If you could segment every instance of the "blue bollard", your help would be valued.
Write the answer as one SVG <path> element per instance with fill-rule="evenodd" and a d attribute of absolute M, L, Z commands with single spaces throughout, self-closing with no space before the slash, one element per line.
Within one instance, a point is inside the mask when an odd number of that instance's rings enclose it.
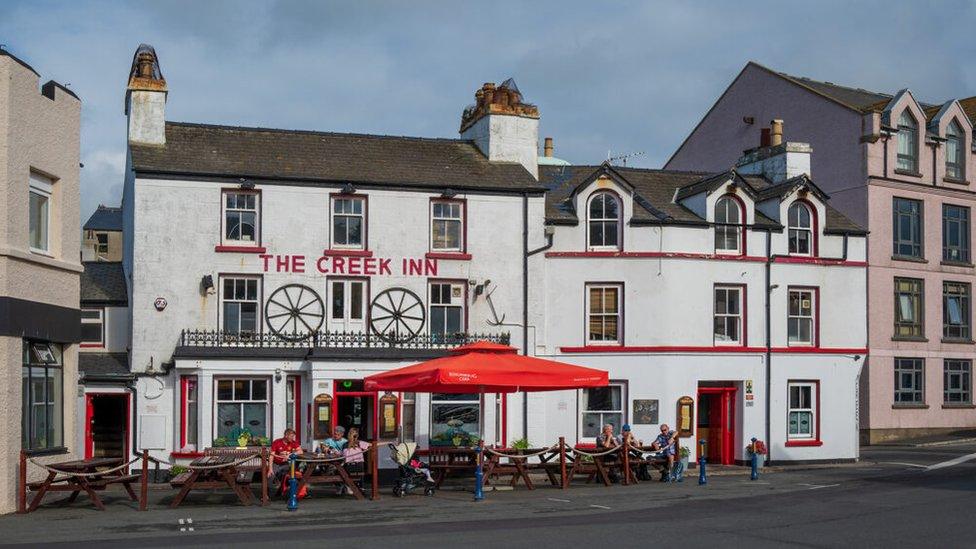
<path fill-rule="evenodd" d="M 290 466 L 290 476 L 288 481 L 289 489 L 289 496 L 287 506 L 288 511 L 296 511 L 298 507 L 297 489 L 298 483 L 295 474 L 295 466 L 297 455 L 293 453 L 289 456 Z"/>
<path fill-rule="evenodd" d="M 759 458 L 758 454 L 753 451 L 751 454 L 751 473 L 750 480 L 758 480 L 759 476 L 758 469 L 758 464 Z M 754 448 L 757 440 L 754 436 L 751 440 Z"/>
<path fill-rule="evenodd" d="M 700 449 L 700 453 L 698 462 L 699 466 L 699 485 L 703 485 L 707 484 L 706 469 L 706 465 L 705 448 L 706 444 L 705 440 L 699 440 Z"/>
<path fill-rule="evenodd" d="M 474 501 L 480 501 L 484 499 L 483 486 L 483 471 L 482 464 L 483 442 L 480 442 L 476 449 L 476 459 L 477 463 L 475 473 L 475 479 L 476 483 L 474 495 Z"/>

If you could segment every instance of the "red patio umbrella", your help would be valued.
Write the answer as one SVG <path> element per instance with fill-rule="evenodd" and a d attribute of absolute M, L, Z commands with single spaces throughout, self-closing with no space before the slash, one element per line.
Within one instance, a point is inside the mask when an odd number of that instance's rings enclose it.
<path fill-rule="evenodd" d="M 365 391 L 392 391 L 446 393 L 504 393 L 524 391 L 548 391 L 608 386 L 608 372 L 534 357 L 519 355 L 516 348 L 509 346 L 481 341 L 453 349 L 449 356 L 434 359 L 413 365 L 366 377 L 364 381 Z"/>

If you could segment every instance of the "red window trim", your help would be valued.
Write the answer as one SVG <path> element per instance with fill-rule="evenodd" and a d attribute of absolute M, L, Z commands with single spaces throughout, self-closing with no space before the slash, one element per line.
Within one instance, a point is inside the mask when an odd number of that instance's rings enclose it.
<path fill-rule="evenodd" d="M 266 247 L 260 246 L 247 246 L 225 245 L 217 245 L 214 249 L 215 252 L 220 253 L 266 253 Z"/>
<path fill-rule="evenodd" d="M 790 291 L 811 291 L 814 299 L 813 320 L 814 324 L 812 336 L 812 341 L 808 344 L 801 343 L 790 345 L 787 325 L 787 345 L 790 350 L 810 348 L 815 349 L 819 349 L 820 339 L 820 288 L 816 286 L 796 286 L 787 286 L 787 324 L 789 321 L 788 303 Z"/>
<path fill-rule="evenodd" d="M 188 385 L 191 380 L 196 383 L 197 393 L 197 398 L 198 414 L 200 405 L 199 398 L 200 393 L 199 390 L 198 377 L 195 375 L 182 375 L 180 378 L 180 450 L 187 448 L 187 423 Z M 190 454 L 195 452 L 176 452 L 173 454 L 183 453 Z M 186 457 L 190 457 L 188 454 Z"/>
<path fill-rule="evenodd" d="M 467 280 L 463 279 L 437 278 L 427 278 L 427 298 L 426 303 L 427 309 L 426 313 L 428 317 L 427 326 L 428 324 L 428 335 L 430 332 L 430 308 L 435 305 L 431 301 L 430 286 L 433 284 L 460 284 L 464 289 L 464 314 L 463 319 L 464 321 L 463 332 L 468 334 L 469 318 L 469 292 Z"/>
<path fill-rule="evenodd" d="M 721 253 L 716 250 L 714 255 L 733 257 L 745 257 L 747 254 L 747 240 L 748 224 L 746 207 L 744 201 L 739 197 L 733 193 L 727 193 L 716 199 L 715 205 L 724 198 L 730 198 L 738 204 L 740 210 L 741 220 L 740 228 L 741 230 L 741 240 L 740 244 L 741 248 L 739 253 Z M 714 221 L 714 212 L 715 208 L 713 205 L 713 228 L 718 226 Z M 713 239 L 713 248 L 714 246 L 714 237 Z"/>
<path fill-rule="evenodd" d="M 323 256 L 332 257 L 373 257 L 374 253 L 370 250 L 340 249 L 325 249 L 322 253 Z"/>
<path fill-rule="evenodd" d="M 787 392 L 791 383 L 811 383 L 815 386 L 816 396 L 815 430 L 813 439 L 796 439 L 790 440 L 788 430 L 788 420 L 787 423 L 787 429 L 785 446 L 790 447 L 815 447 L 822 446 L 821 433 L 821 401 L 820 380 L 804 379 L 789 379 L 787 382 Z M 789 393 L 787 396 L 787 414 L 789 411 Z"/>
<path fill-rule="evenodd" d="M 302 422 L 301 414 L 302 392 L 302 375 L 288 375 L 285 382 L 294 381 L 295 385 L 294 396 L 294 417 L 295 425 L 293 427 L 298 435 L 298 440 L 302 441 L 302 432 L 301 428 Z"/>
<path fill-rule="evenodd" d="M 771 259 L 775 263 L 800 264 L 811 264 L 827 266 L 856 267 L 868 267 L 867 261 L 854 261 L 839 259 L 824 258 L 805 256 L 778 256 Z"/>
<path fill-rule="evenodd" d="M 819 258 L 819 217 L 815 205 L 808 200 L 801 198 L 796 198 L 787 208 L 786 232 L 787 240 L 787 251 L 791 256 L 799 258 L 814 259 Z M 797 254 L 793 254 L 789 252 L 789 211 L 797 202 L 806 206 L 811 216 L 811 233 L 812 239 L 811 248 L 811 255 Z"/>
<path fill-rule="evenodd" d="M 754 346 L 750 347 L 738 346 L 635 346 L 592 345 L 588 346 L 563 346 L 558 349 L 563 353 L 715 353 L 762 353 L 766 351 L 766 347 Z M 820 354 L 852 354 L 865 356 L 869 353 L 867 348 L 832 348 L 810 347 L 772 347 L 771 352 L 776 353 L 795 354 L 799 353 Z"/>
<path fill-rule="evenodd" d="M 715 291 L 720 288 L 736 288 L 740 289 L 740 306 L 741 312 L 740 341 L 738 345 L 725 345 L 715 344 L 716 347 L 728 347 L 735 348 L 737 347 L 748 348 L 748 314 L 747 285 L 739 283 L 721 283 L 715 282 L 713 286 L 712 305 L 713 303 L 713 323 L 715 313 L 714 309 L 715 305 Z M 713 343 L 714 341 L 714 328 L 713 330 Z"/>
<path fill-rule="evenodd" d="M 589 252 L 596 252 L 611 253 L 622 252 L 624 248 L 624 232 L 623 227 L 624 207 L 624 203 L 620 195 L 612 189 L 600 188 L 590 194 L 585 201 L 586 222 L 585 229 L 585 249 Z M 589 224 L 590 220 L 589 209 L 590 202 L 599 194 L 604 193 L 612 195 L 616 200 L 618 207 L 618 214 L 617 226 L 618 244 L 615 250 L 591 250 L 590 239 L 590 231 Z"/>
<path fill-rule="evenodd" d="M 328 214 L 328 223 L 329 245 L 326 251 L 331 251 L 337 256 L 351 255 L 349 256 L 360 255 L 367 257 L 372 257 L 372 252 L 368 251 L 369 247 L 368 243 L 369 209 L 368 195 L 359 193 L 351 194 L 338 192 L 329 194 Z M 333 225 L 332 218 L 334 214 L 333 201 L 337 198 L 359 198 L 363 200 L 363 225 L 362 244 L 358 247 L 333 247 Z M 325 252 L 324 255 L 330 255 Z"/>
<path fill-rule="evenodd" d="M 591 347 L 599 349 L 610 348 L 625 348 L 625 285 L 623 281 L 588 281 L 584 283 L 584 290 L 582 303 L 583 311 L 583 336 L 584 348 Z M 619 286 L 619 304 L 618 341 L 599 344 L 590 343 L 588 339 L 588 318 L 589 310 L 587 306 L 587 302 L 589 293 L 588 290 L 590 286 Z"/>
<path fill-rule="evenodd" d="M 440 254 L 467 254 L 468 246 L 468 235 L 467 233 L 468 221 L 467 200 L 465 199 L 431 197 L 428 207 L 428 249 L 429 253 Z M 433 203 L 457 203 L 461 205 L 462 225 L 462 245 L 460 251 L 437 250 L 433 249 Z"/>
<path fill-rule="evenodd" d="M 221 198 L 220 207 L 218 211 L 219 217 L 219 243 L 215 248 L 215 252 L 223 252 L 240 251 L 246 253 L 264 253 L 265 249 L 262 245 L 263 219 L 263 197 L 261 189 L 245 189 L 238 187 L 225 187 L 221 189 Z M 223 244 L 225 237 L 225 215 L 226 201 L 223 196 L 228 193 L 247 194 L 255 194 L 257 197 L 257 214 L 258 224 L 255 245 L 251 246 L 237 244 L 225 245 Z M 260 248 L 260 252 L 255 251 L 253 252 L 247 251 L 252 248 Z M 216 249 L 219 248 L 239 248 L 242 250 L 226 249 Z"/>
<path fill-rule="evenodd" d="M 426 259 L 451 260 L 468 261 L 472 259 L 472 255 L 467 253 L 447 252 L 428 252 L 424 255 Z"/>
<path fill-rule="evenodd" d="M 553 252 L 546 252 L 545 257 L 550 258 L 641 258 L 666 259 L 688 259 L 729 261 L 766 262 L 766 258 L 761 256 L 753 256 L 726 254 L 687 253 L 681 252 L 634 252 L 596 251 L 586 252 L 557 251 Z"/>

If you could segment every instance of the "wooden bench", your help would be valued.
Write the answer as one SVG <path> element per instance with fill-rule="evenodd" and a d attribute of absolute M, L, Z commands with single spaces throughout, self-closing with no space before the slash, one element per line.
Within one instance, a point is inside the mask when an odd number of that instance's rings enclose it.
<path fill-rule="evenodd" d="M 418 451 L 418 456 L 426 457 L 431 471 L 434 476 L 436 486 L 440 487 L 445 478 L 450 474 L 460 471 L 473 473 L 477 464 L 477 459 L 475 449 L 465 448 L 443 447 L 432 447 L 427 450 Z"/>
<path fill-rule="evenodd" d="M 205 448 L 204 452 L 204 456 L 230 456 L 235 461 L 257 454 L 261 454 L 263 447 L 258 446 L 242 448 L 234 447 L 213 447 Z M 238 474 L 238 483 L 249 483 L 253 482 L 253 477 L 261 472 L 262 468 L 261 458 L 260 455 L 242 463 L 236 467 Z"/>

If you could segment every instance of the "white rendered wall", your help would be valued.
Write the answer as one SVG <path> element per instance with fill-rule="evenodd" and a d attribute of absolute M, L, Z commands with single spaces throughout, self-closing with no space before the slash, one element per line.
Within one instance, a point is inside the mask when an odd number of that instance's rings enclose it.
<path fill-rule="evenodd" d="M 534 177 L 538 178 L 538 119 L 512 115 L 490 114 L 481 118 L 460 134 L 461 138 L 473 140 L 476 145 L 490 161 L 517 162 L 523 165 Z"/>

